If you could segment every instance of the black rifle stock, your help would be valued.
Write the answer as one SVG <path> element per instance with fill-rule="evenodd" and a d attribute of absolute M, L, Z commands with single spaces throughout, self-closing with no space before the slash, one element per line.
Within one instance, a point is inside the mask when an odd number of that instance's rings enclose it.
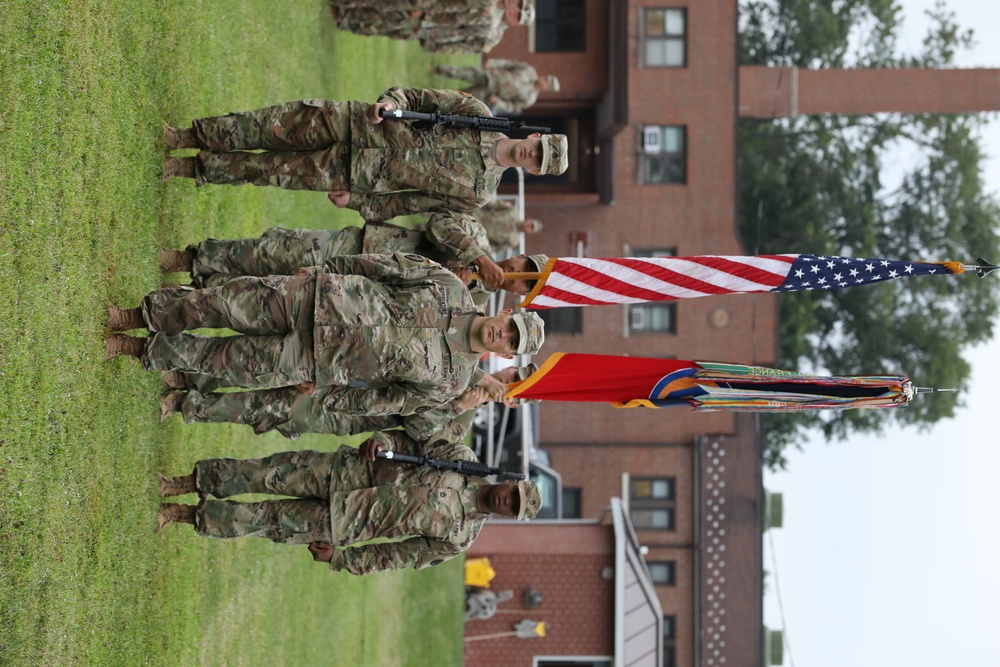
<path fill-rule="evenodd" d="M 488 116 L 470 116 L 450 114 L 436 112 L 426 113 L 383 108 L 380 115 L 385 119 L 410 120 L 427 122 L 432 124 L 455 128 L 471 128 L 483 130 L 502 132 L 508 132 L 512 130 L 522 130 L 547 134 L 552 132 L 551 128 L 546 127 L 525 125 L 524 121 L 508 118 Z"/>
<path fill-rule="evenodd" d="M 525 476 L 520 473 L 504 471 L 498 468 L 489 466 L 479 462 L 459 461 L 431 458 L 426 455 L 416 456 L 389 451 L 380 451 L 375 454 L 377 458 L 402 462 L 414 465 L 418 465 L 440 470 L 450 470 L 463 474 L 481 477 L 486 477 L 492 475 L 497 475 L 499 480 L 524 480 Z"/>

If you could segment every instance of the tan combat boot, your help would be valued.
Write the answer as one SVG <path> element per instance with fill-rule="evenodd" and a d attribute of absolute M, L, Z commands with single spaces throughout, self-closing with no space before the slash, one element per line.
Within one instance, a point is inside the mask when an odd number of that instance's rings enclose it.
<path fill-rule="evenodd" d="M 120 333 L 109 333 L 104 336 L 105 350 L 106 354 L 104 360 L 105 362 L 120 356 L 128 356 L 139 358 L 143 351 L 147 339 L 143 338 L 135 337 Z"/>
<path fill-rule="evenodd" d="M 200 148 L 194 128 L 187 128 L 181 129 L 175 128 L 165 123 L 163 131 L 163 140 L 168 150 L 192 148 Z"/>
<path fill-rule="evenodd" d="M 186 395 L 186 391 L 170 391 L 161 398 L 160 403 L 160 420 L 161 422 L 180 411 Z"/>
<path fill-rule="evenodd" d="M 158 473 L 159 493 L 160 497 L 168 497 L 182 495 L 196 492 L 195 481 L 194 473 L 176 477 L 167 477 Z"/>
<path fill-rule="evenodd" d="M 161 371 L 161 379 L 168 388 L 178 390 L 183 390 L 187 389 L 186 380 L 184 374 L 178 371 Z"/>
<path fill-rule="evenodd" d="M 161 271 L 165 273 L 188 272 L 192 270 L 195 253 L 192 249 L 178 250 L 164 248 L 159 249 L 159 267 Z"/>
<path fill-rule="evenodd" d="M 162 182 L 166 182 L 175 177 L 191 178 L 195 178 L 195 158 L 191 157 L 168 157 L 164 159 Z"/>
<path fill-rule="evenodd" d="M 157 516 L 157 525 L 155 532 L 160 533 L 164 528 L 172 523 L 194 524 L 196 507 L 192 505 L 173 503 L 163 503 L 160 506 Z"/>
<path fill-rule="evenodd" d="M 109 303 L 106 313 L 107 317 L 106 322 L 106 328 L 112 332 L 123 332 L 138 329 L 145 329 L 147 326 L 143 318 L 140 307 L 123 309 Z"/>

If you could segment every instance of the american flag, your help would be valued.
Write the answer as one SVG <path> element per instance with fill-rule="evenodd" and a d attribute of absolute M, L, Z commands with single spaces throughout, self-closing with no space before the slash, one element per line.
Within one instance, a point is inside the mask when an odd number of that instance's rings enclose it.
<path fill-rule="evenodd" d="M 728 256 L 715 255 L 623 258 L 554 258 L 549 260 L 534 288 L 519 306 L 537 309 L 577 306 L 643 303 L 733 293 L 778 292 L 836 289 L 863 285 L 910 276 L 964 273 L 966 266 L 957 262 L 936 263 L 796 254 Z"/>

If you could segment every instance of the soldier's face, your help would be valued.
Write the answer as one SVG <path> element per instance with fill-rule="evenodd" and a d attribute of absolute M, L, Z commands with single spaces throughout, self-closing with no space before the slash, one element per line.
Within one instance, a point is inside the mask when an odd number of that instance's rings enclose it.
<path fill-rule="evenodd" d="M 499 0 L 499 4 L 504 10 L 504 17 L 507 24 L 512 27 L 520 24 L 520 18 L 521 0 Z"/>
<path fill-rule="evenodd" d="M 516 165 L 535 175 L 540 175 L 541 171 L 542 157 L 542 141 L 539 135 L 535 134 L 523 139 L 515 142 L 511 147 L 509 156 Z"/>
<path fill-rule="evenodd" d="M 516 518 L 519 510 L 519 497 L 516 485 L 511 482 L 486 486 L 480 504 L 482 510 L 510 518 Z"/>
<path fill-rule="evenodd" d="M 512 357 L 516 352 L 519 341 L 519 332 L 511 314 L 511 310 L 504 310 L 500 314 L 490 317 L 485 317 L 478 322 L 479 326 L 472 331 L 473 340 L 478 343 L 482 350 L 492 352 L 506 358 Z"/>
<path fill-rule="evenodd" d="M 496 263 L 506 272 L 518 272 L 535 271 L 534 266 L 529 264 L 525 255 L 522 254 Z M 519 295 L 525 295 L 529 292 L 535 281 L 534 280 L 518 279 L 516 280 L 504 280 L 502 287 L 503 290 Z"/>

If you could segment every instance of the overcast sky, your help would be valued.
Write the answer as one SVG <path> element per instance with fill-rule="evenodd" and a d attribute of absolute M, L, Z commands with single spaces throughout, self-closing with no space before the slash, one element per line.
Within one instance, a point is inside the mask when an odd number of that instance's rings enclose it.
<path fill-rule="evenodd" d="M 774 574 L 769 577 L 764 619 L 770 629 L 785 627 L 792 659 L 786 651 L 784 664 L 799 667 L 1000 666 L 1000 524 L 995 516 L 1000 504 L 1000 429 L 993 413 L 1000 412 L 1000 341 L 995 340 L 970 354 L 974 375 L 965 408 L 955 419 L 940 423 L 930 432 L 898 431 L 881 438 L 864 438 L 828 445 L 821 441 L 804 443 L 803 451 L 790 453 L 787 473 L 765 474 L 765 487 L 784 494 L 785 527 L 765 533 L 765 568 L 776 573 L 784 608 L 784 624 L 779 614 Z M 959 58 L 958 67 L 1000 67 L 1000 0 L 946 0 L 961 26 L 975 28 L 978 44 L 974 51 Z M 933 4 L 931 0 L 901 0 L 906 20 L 901 48 L 908 54 L 919 51 L 927 23 L 922 11 Z M 990 158 L 985 180 L 992 193 L 1000 190 L 1000 124 L 994 119 L 983 134 L 983 145 Z"/>

